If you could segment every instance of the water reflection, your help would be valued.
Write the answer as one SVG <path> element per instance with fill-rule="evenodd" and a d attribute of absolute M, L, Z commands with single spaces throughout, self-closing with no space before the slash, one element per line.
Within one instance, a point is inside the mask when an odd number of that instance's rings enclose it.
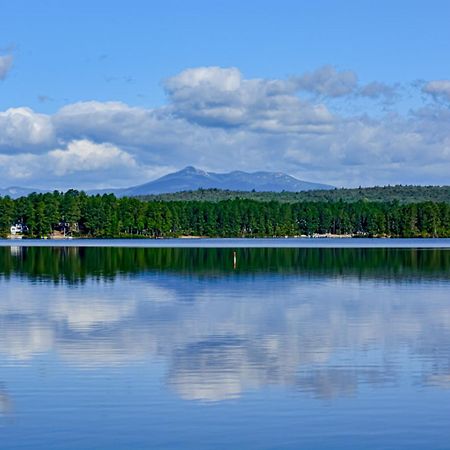
<path fill-rule="evenodd" d="M 353 396 L 365 385 L 373 387 L 391 386 L 407 378 L 413 383 L 441 388 L 450 386 L 450 304 L 448 295 L 449 251 L 395 251 L 391 254 L 374 250 L 365 253 L 366 267 L 350 249 L 329 255 L 329 250 L 271 250 L 267 260 L 261 261 L 249 251 L 239 273 L 227 268 L 226 254 L 206 252 L 120 249 L 119 253 L 108 249 L 70 249 L 68 254 L 50 249 L 28 249 L 23 253 L 3 255 L 0 309 L 0 359 L 29 367 L 49 353 L 56 354 L 62 367 L 100 371 L 111 366 L 119 368 L 146 361 L 163 360 L 165 368 L 165 386 L 185 400 L 218 401 L 240 397 L 246 393 L 276 386 L 323 399 Z M 5 409 L 7 397 L 0 397 L 0 409 Z M 336 266 L 325 262 L 337 256 Z"/>
<path fill-rule="evenodd" d="M 0 417 L 7 415 L 11 412 L 12 408 L 12 403 L 9 395 L 0 387 Z"/>
<path fill-rule="evenodd" d="M 80 283 L 93 278 L 111 280 L 122 274 L 135 275 L 152 272 L 159 272 L 195 275 L 200 276 L 221 276 L 235 274 L 279 273 L 285 275 L 322 276 L 350 276 L 399 280 L 412 279 L 450 279 L 450 250 L 428 249 L 364 248 L 354 249 L 336 248 L 272 249 L 268 248 L 240 249 L 236 251 L 236 267 L 234 267 L 234 249 L 176 248 L 97 248 L 63 247 L 46 248 L 34 247 L 0 247 L 0 276 L 7 278 L 13 275 L 35 280 L 51 280 L 55 282 Z"/>

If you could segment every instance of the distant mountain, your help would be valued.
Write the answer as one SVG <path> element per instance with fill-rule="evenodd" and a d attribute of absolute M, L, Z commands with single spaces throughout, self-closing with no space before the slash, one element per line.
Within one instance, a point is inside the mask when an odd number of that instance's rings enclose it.
<path fill-rule="evenodd" d="M 266 191 L 275 192 L 285 191 L 290 192 L 295 192 L 315 190 L 327 190 L 334 189 L 333 186 L 299 180 L 289 175 L 279 172 L 266 172 L 262 171 L 250 173 L 239 171 L 234 171 L 227 173 L 219 173 L 203 171 L 192 166 L 188 166 L 182 170 L 169 174 L 147 183 L 127 188 L 116 189 L 110 188 L 86 191 L 89 195 L 111 193 L 119 197 L 152 195 L 173 193 L 185 191 L 194 191 L 201 188 L 206 189 L 215 189 L 239 191 L 253 191 L 262 192 Z M 11 187 L 0 190 L 0 196 L 8 195 L 13 198 L 17 198 L 28 195 L 34 192 L 41 193 L 50 191 L 28 188 Z"/>
<path fill-rule="evenodd" d="M 169 174 L 148 183 L 132 187 L 127 189 L 107 190 L 102 190 L 101 192 L 112 192 L 119 196 L 139 196 L 153 194 L 172 193 L 176 192 L 197 190 L 198 188 L 208 189 L 212 188 L 226 190 L 251 191 L 270 191 L 275 192 L 288 191 L 293 192 L 324 189 L 335 189 L 330 185 L 314 183 L 300 180 L 286 174 L 279 172 L 265 172 L 263 171 L 251 173 L 240 171 L 235 171 L 227 173 L 218 173 L 205 171 L 189 166 L 180 171 Z"/>
<path fill-rule="evenodd" d="M 14 187 L 9 187 L 5 188 L 0 188 L 0 196 L 3 197 L 8 196 L 14 199 L 21 198 L 19 197 L 27 196 L 32 193 L 34 192 L 39 193 L 45 192 L 47 191 L 32 188 Z"/>

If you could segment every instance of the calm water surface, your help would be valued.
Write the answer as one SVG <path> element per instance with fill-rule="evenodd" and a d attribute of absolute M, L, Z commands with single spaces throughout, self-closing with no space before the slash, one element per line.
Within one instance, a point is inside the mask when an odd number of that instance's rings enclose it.
<path fill-rule="evenodd" d="M 233 265 L 233 249 L 133 248 L 40 248 L 12 246 L 0 248 L 0 449 L 8 449 L 263 449 L 450 449 L 450 249 L 359 248 L 237 249 L 237 265 Z"/>
<path fill-rule="evenodd" d="M 164 239 L 74 239 L 54 240 L 32 239 L 16 240 L 0 239 L 0 247 L 18 246 L 23 247 L 109 247 L 142 248 L 450 248 L 450 238 L 392 238 L 388 239 L 378 238 L 168 238 Z"/>

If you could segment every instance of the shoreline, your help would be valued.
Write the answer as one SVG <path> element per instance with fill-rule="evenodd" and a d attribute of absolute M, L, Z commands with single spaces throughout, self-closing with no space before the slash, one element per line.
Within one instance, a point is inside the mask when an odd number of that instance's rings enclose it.
<path fill-rule="evenodd" d="M 204 240 L 215 240 L 219 241 L 234 240 L 246 240 L 250 241 L 273 240 L 308 240 L 331 239 L 385 240 L 390 240 L 394 239 L 399 240 L 408 240 L 415 239 L 419 240 L 434 239 L 450 239 L 450 237 L 400 237 L 385 235 L 380 235 L 370 236 L 362 234 L 355 235 L 349 234 L 331 234 L 333 233 L 319 234 L 316 233 L 312 235 L 272 236 L 261 236 L 249 237 L 245 236 L 239 237 L 212 237 L 200 235 L 184 235 L 176 236 L 152 237 L 140 235 L 128 235 L 124 237 L 110 237 L 102 238 L 102 237 L 50 235 L 41 237 L 29 237 L 25 235 L 8 235 L 5 237 L 0 237 L 0 241 L 5 240 L 10 240 L 14 241 L 18 240 L 29 241 L 69 241 L 73 240 L 84 241 L 114 241 L 118 240 L 125 241 L 159 241 L 190 240 L 197 241 Z"/>
<path fill-rule="evenodd" d="M 450 249 L 450 238 L 343 238 L 324 237 L 319 238 L 197 238 L 187 238 L 142 239 L 100 239 L 84 238 L 62 239 L 0 239 L 0 247 L 92 247 L 147 248 L 243 248 L 368 248 L 440 249 Z"/>

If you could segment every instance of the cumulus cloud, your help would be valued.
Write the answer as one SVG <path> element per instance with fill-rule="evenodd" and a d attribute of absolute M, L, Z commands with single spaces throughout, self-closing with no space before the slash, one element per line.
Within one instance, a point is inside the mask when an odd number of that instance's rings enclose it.
<path fill-rule="evenodd" d="M 78 139 L 81 135 L 97 142 L 109 141 L 130 147 L 134 146 L 138 147 L 166 132 L 168 133 L 171 128 L 166 122 L 163 112 L 149 109 L 131 107 L 121 102 L 107 102 L 89 101 L 71 104 L 62 108 L 53 116 L 52 120 L 59 136 L 65 139 Z M 172 129 L 172 134 L 177 134 L 178 126 L 171 119 Z"/>
<path fill-rule="evenodd" d="M 0 151 L 3 153 L 14 152 L 18 150 L 38 151 L 53 144 L 55 140 L 53 125 L 50 117 L 46 115 L 37 113 L 31 109 L 26 107 L 21 107 L 17 108 L 12 108 L 0 113 Z"/>
<path fill-rule="evenodd" d="M 63 175 L 76 172 L 102 170 L 109 169 L 114 167 L 121 168 L 135 168 L 137 165 L 132 156 L 113 145 L 106 143 L 102 144 L 98 144 L 85 140 L 77 140 L 69 143 L 66 149 L 56 149 L 49 152 L 47 156 L 50 163 L 56 175 Z"/>
<path fill-rule="evenodd" d="M 244 79 L 238 69 L 234 68 L 225 69 L 217 67 L 204 67 L 195 69 L 188 69 L 176 76 L 168 79 L 165 83 L 166 91 L 171 101 L 171 112 L 175 115 L 204 126 L 229 127 L 239 127 L 261 132 L 274 133 L 312 133 L 329 131 L 334 118 L 325 105 L 321 104 L 313 104 L 300 100 L 295 94 L 296 87 L 292 82 L 281 80 Z"/>
<path fill-rule="evenodd" d="M 378 112 L 372 115 L 347 114 L 336 109 L 337 97 L 344 96 L 347 111 L 362 98 L 381 100 L 381 105 L 397 99 L 398 86 L 375 82 L 359 86 L 354 72 L 341 72 L 329 65 L 314 72 L 285 79 L 246 78 L 237 68 L 205 67 L 187 69 L 163 82 L 168 100 L 166 105 L 156 108 L 133 107 L 122 102 L 85 101 L 66 105 L 51 115 L 41 114 L 25 107 L 9 109 L 0 113 L 0 183 L 5 186 L 24 180 L 32 187 L 73 187 L 82 188 L 124 186 L 144 182 L 187 165 L 218 171 L 234 170 L 272 170 L 283 171 L 306 180 L 325 182 L 339 186 L 406 183 L 447 184 L 450 167 L 450 110 L 439 101 L 405 114 Z M 430 82 L 423 88 L 443 98 L 446 86 L 445 82 Z M 306 90 L 319 96 L 308 96 Z"/>
<path fill-rule="evenodd" d="M 96 143 L 85 139 L 71 141 L 64 147 L 51 150 L 43 154 L 23 153 L 12 155 L 0 154 L 0 179 L 8 179 L 12 184 L 23 183 L 29 184 L 35 180 L 45 179 L 53 183 L 51 187 L 55 188 L 61 186 L 61 180 L 68 178 L 71 183 L 76 179 L 86 182 L 91 186 L 93 181 L 98 183 L 98 178 L 120 182 L 121 177 L 146 176 L 146 169 L 138 164 L 133 156 L 114 145 L 107 143 Z"/>
<path fill-rule="evenodd" d="M 60 109 L 53 117 L 53 121 L 60 134 L 67 136 L 84 134 L 101 136 L 103 132 L 109 133 L 115 128 L 119 134 L 122 129 L 126 129 L 131 135 L 132 127 L 138 127 L 142 121 L 146 121 L 148 126 L 148 119 L 151 115 L 149 110 L 131 107 L 121 102 L 108 102 L 89 101 L 85 102 L 79 102 L 67 105 Z"/>
<path fill-rule="evenodd" d="M 148 173 L 145 181 L 173 170 L 183 164 L 190 164 L 198 161 L 197 154 L 202 154 L 206 145 L 211 146 L 215 143 L 220 144 L 223 134 L 220 130 L 212 131 L 194 126 L 183 119 L 174 117 L 164 107 L 156 110 L 132 107 L 121 102 L 103 102 L 91 101 L 71 104 L 60 109 L 52 118 L 57 134 L 65 141 L 78 139 L 82 137 L 95 142 L 110 142 L 124 150 L 135 155 L 139 163 L 145 166 Z M 131 181 L 136 183 L 136 176 Z"/>
<path fill-rule="evenodd" d="M 441 100 L 450 101 L 450 80 L 435 80 L 429 82 L 424 85 L 422 89 L 424 93 L 431 95 L 433 98 Z"/>
<path fill-rule="evenodd" d="M 187 89 L 187 95 L 190 95 L 189 90 L 196 87 L 207 87 L 211 88 L 215 91 L 225 91 L 232 92 L 237 90 L 241 87 L 242 77 L 240 71 L 236 68 L 205 67 L 187 69 L 175 76 L 168 79 L 165 84 L 168 91 L 179 95 L 183 95 L 183 89 Z"/>
<path fill-rule="evenodd" d="M 13 61 L 13 56 L 11 55 L 5 55 L 1 56 L 0 54 L 0 80 L 4 80 L 8 74 L 12 67 Z"/>
<path fill-rule="evenodd" d="M 337 71 L 336 68 L 330 65 L 326 65 L 314 71 L 306 73 L 293 79 L 298 89 L 308 91 L 318 95 L 332 97 L 338 97 L 347 95 L 351 93 L 356 89 L 358 81 L 357 76 L 354 71 Z"/>

